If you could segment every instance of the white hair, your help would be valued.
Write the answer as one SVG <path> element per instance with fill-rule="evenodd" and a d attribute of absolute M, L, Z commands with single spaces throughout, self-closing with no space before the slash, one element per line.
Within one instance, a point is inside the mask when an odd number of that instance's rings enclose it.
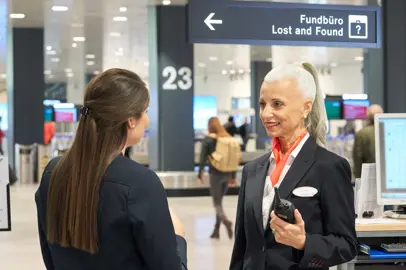
<path fill-rule="evenodd" d="M 327 123 L 327 116 L 324 103 L 324 95 L 319 86 L 317 71 L 311 63 L 300 63 L 298 64 L 290 64 L 274 68 L 265 76 L 264 81 L 269 83 L 284 78 L 292 78 L 296 79 L 298 87 L 303 93 L 305 98 L 311 99 L 313 103 L 311 111 L 305 120 L 305 124 L 311 136 L 315 138 L 318 145 L 324 147 L 326 146 Z"/>

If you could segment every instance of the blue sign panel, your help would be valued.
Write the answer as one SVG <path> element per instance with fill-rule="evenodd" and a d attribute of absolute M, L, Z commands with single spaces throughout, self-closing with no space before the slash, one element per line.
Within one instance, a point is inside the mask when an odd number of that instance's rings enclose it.
<path fill-rule="evenodd" d="M 348 6 L 262 2 L 223 0 L 189 0 L 188 10 L 189 14 L 189 41 L 195 43 L 217 43 L 263 45 L 288 45 L 374 48 L 381 47 L 381 27 L 380 8 L 368 6 Z"/>

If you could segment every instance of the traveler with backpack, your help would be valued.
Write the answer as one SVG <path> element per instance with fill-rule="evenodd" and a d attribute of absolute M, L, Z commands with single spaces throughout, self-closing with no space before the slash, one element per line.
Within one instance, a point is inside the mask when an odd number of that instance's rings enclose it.
<path fill-rule="evenodd" d="M 217 117 L 213 117 L 209 119 L 208 126 L 209 135 L 203 139 L 202 144 L 200 157 L 199 176 L 200 182 L 203 182 L 204 170 L 207 161 L 209 161 L 210 187 L 211 194 L 216 212 L 216 223 L 211 238 L 219 239 L 219 231 L 221 223 L 225 224 L 230 240 L 233 236 L 232 223 L 225 215 L 222 205 L 222 200 L 228 189 L 229 181 L 235 181 L 236 174 L 241 158 L 241 153 L 240 146 L 237 140 L 230 135 L 221 124 Z"/>

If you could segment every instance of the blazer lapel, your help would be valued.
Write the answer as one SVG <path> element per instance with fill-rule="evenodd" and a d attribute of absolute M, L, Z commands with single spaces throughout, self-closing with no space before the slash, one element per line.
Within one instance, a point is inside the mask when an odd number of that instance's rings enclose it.
<path fill-rule="evenodd" d="M 268 171 L 270 163 L 270 160 L 269 160 L 271 153 L 269 153 L 262 158 L 257 165 L 255 173 L 255 187 L 253 187 L 253 191 L 255 192 L 255 198 L 253 203 L 254 211 L 257 223 L 261 232 L 264 233 L 263 220 L 263 213 L 262 215 L 263 206 L 262 208 L 265 181 Z"/>
<path fill-rule="evenodd" d="M 279 190 L 281 198 L 285 199 L 289 197 L 292 192 L 300 182 L 306 173 L 313 164 L 315 160 L 314 158 L 317 145 L 313 137 L 309 137 L 303 146 L 297 157 L 295 159 L 281 184 Z"/>

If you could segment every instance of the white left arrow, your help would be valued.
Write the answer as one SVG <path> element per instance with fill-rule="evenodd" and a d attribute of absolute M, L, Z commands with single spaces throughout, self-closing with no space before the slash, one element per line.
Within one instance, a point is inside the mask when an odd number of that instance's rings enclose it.
<path fill-rule="evenodd" d="M 210 30 L 215 31 L 215 29 L 212 24 L 221 24 L 224 22 L 221 20 L 214 20 L 212 19 L 215 14 L 216 13 L 210 13 L 208 17 L 204 20 L 204 23 L 208 26 Z"/>

